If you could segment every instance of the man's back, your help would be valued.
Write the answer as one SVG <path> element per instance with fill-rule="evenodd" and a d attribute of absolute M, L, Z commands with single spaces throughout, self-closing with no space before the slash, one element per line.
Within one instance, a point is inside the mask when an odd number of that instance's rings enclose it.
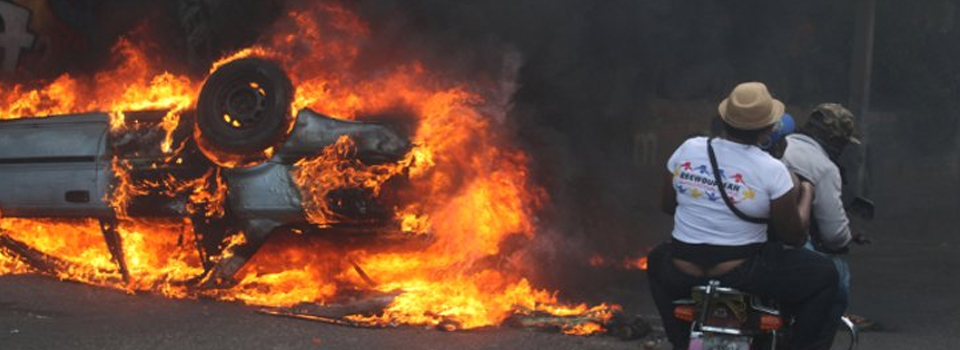
<path fill-rule="evenodd" d="M 816 140 L 804 134 L 792 134 L 787 137 L 787 146 L 782 159 L 789 169 L 798 175 L 812 182 L 815 187 L 815 193 L 812 205 L 812 215 L 819 233 L 817 237 L 826 250 L 836 250 L 844 247 L 851 241 L 851 235 L 848 219 L 843 208 L 841 197 L 841 180 L 839 170 Z"/>

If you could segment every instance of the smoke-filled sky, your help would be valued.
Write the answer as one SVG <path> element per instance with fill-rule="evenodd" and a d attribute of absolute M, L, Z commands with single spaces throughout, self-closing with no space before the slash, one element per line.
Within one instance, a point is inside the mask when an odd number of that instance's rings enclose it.
<path fill-rule="evenodd" d="M 650 213 L 657 186 L 650 183 L 649 173 L 661 171 L 658 165 L 679 140 L 668 140 L 666 131 L 700 117 L 706 123 L 711 116 L 658 115 L 654 106 L 664 99 L 673 104 L 714 104 L 739 81 L 764 80 L 776 96 L 796 108 L 795 114 L 819 102 L 847 102 L 850 90 L 857 1 L 634 1 L 543 0 L 501 1 L 381 0 L 360 2 L 356 7 L 380 29 L 394 37 L 402 54 L 419 54 L 469 70 L 489 69 L 497 64 L 503 48 L 518 50 L 523 59 L 512 116 L 519 125 L 519 135 L 535 157 L 538 173 L 553 194 L 557 226 L 569 236 L 582 238 L 588 247 L 599 244 L 602 249 L 622 249 L 638 242 L 629 236 L 647 234 L 640 227 L 656 213 Z M 946 162 L 957 149 L 960 82 L 959 28 L 955 28 L 960 12 L 959 1 L 881 2 L 877 5 L 873 66 L 872 111 L 897 114 L 901 117 L 875 122 L 879 135 L 896 128 L 895 142 L 909 146 L 908 152 L 944 155 Z M 653 164 L 636 164 L 636 136 L 648 131 L 661 135 Z M 877 175 L 874 182 L 886 180 Z M 909 155 L 889 154 L 897 158 Z"/>

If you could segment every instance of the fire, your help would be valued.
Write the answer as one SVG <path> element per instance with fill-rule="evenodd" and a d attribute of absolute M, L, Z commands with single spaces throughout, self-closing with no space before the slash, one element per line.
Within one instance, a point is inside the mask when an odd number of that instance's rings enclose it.
<path fill-rule="evenodd" d="M 606 264 L 605 260 L 603 256 L 599 254 L 595 254 L 590 257 L 589 262 L 590 266 L 595 267 L 601 267 L 605 265 Z"/>
<path fill-rule="evenodd" d="M 322 227 L 339 221 L 335 214 L 328 208 L 327 195 L 331 190 L 338 188 L 371 188 L 374 196 L 379 194 L 381 187 L 387 180 L 403 171 L 403 166 L 387 165 L 364 167 L 359 160 L 351 158 L 351 154 L 355 152 L 354 142 L 348 137 L 344 135 L 333 145 L 326 148 L 321 155 L 311 159 L 305 159 L 298 162 L 294 177 L 296 183 L 300 189 L 309 221 Z"/>
<path fill-rule="evenodd" d="M 634 268 L 642 270 L 647 270 L 647 258 L 648 257 L 644 256 L 639 258 L 627 261 L 628 265 L 630 268 Z"/>
<path fill-rule="evenodd" d="M 188 282 L 203 272 L 189 220 L 143 220 L 127 217 L 130 199 L 162 187 L 170 190 L 166 195 L 187 194 L 195 204 L 189 210 L 222 217 L 227 192 L 218 170 L 194 179 L 167 178 L 160 183 L 139 182 L 129 176 L 130 164 L 114 159 L 115 181 L 109 201 L 121 219 L 119 227 L 131 279 L 123 282 L 104 242 L 97 220 L 45 220 L 4 218 L 0 223 L 3 233 L 64 261 L 71 268 L 57 273 L 60 278 L 133 291 L 146 290 L 181 298 L 207 296 L 257 305 L 290 306 L 302 303 L 329 303 L 347 288 L 365 288 L 398 295 L 381 314 L 351 316 L 356 321 L 372 324 L 456 325 L 457 330 L 496 325 L 522 310 L 562 315 L 594 314 L 609 318 L 610 306 L 563 305 L 554 293 L 535 288 L 522 273 L 529 262 L 522 249 L 505 247 L 510 239 L 532 239 L 538 230 L 534 214 L 547 197 L 528 177 L 527 155 L 511 146 L 496 119 L 480 111 L 494 108 L 472 83 L 448 81 L 417 62 L 393 62 L 374 69 L 357 64 L 360 46 L 372 40 L 367 24 L 345 9 L 331 4 L 294 10 L 259 45 L 227 55 L 210 69 L 242 57 L 265 57 L 281 63 L 296 88 L 292 112 L 306 107 L 344 120 L 402 109 L 415 116 L 417 127 L 411 138 L 414 147 L 400 162 L 369 166 L 349 159 L 355 142 L 346 136 L 317 156 L 300 161 L 292 175 L 298 184 L 310 222 L 322 227 L 339 221 L 324 201 L 330 189 L 339 187 L 366 188 L 377 196 L 386 181 L 400 175 L 410 179 L 394 210 L 402 231 L 436 237 L 427 248 L 413 252 L 364 250 L 347 251 L 294 234 L 271 240 L 237 275 L 238 284 L 230 289 L 198 292 L 187 288 Z M 97 111 L 109 112 L 113 131 L 131 127 L 126 115 L 131 111 L 166 110 L 160 126 L 167 132 L 161 150 L 166 162 L 177 162 L 181 145 L 173 144 L 173 134 L 184 112 L 195 106 L 202 80 L 163 71 L 146 48 L 129 39 L 121 39 L 114 51 L 119 61 L 115 68 L 86 78 L 65 74 L 45 84 L 0 86 L 0 119 Z M 0 253 L 0 274 L 23 273 L 30 269 L 21 262 Z M 600 323 L 587 323 L 563 329 L 569 334 L 589 334 L 602 331 Z M 243 236 L 234 234 L 223 243 L 226 256 Z M 361 266 L 369 277 L 360 276 L 353 266 Z"/>
<path fill-rule="evenodd" d="M 185 291 L 172 287 L 168 282 L 183 280 L 202 272 L 194 253 L 188 246 L 178 245 L 178 235 L 182 225 L 175 222 L 126 222 L 121 228 L 128 263 L 132 277 L 132 285 L 126 285 L 122 282 L 105 244 L 97 221 L 92 219 L 76 220 L 34 220 L 6 218 L 0 222 L 0 231 L 41 250 L 45 253 L 65 261 L 68 268 L 57 273 L 58 278 L 131 290 L 155 290 L 165 295 L 176 297 L 186 297 Z M 3 270 L 4 273 L 24 273 L 24 269 Z"/>
<path fill-rule="evenodd" d="M 609 259 L 599 254 L 596 254 L 591 256 L 588 262 L 590 266 L 600 268 L 612 268 L 630 270 L 647 270 L 647 256 L 631 257 L 626 257 L 618 261 Z"/>
<path fill-rule="evenodd" d="M 13 117 L 30 116 L 42 116 L 67 113 L 74 110 L 83 109 L 76 99 L 75 93 L 78 89 L 78 82 L 67 73 L 59 77 L 44 87 L 32 89 L 17 84 L 11 87 L 0 85 L 0 96 L 3 102 L 0 106 L 0 119 L 8 119 Z"/>
<path fill-rule="evenodd" d="M 159 70 L 157 62 L 151 62 L 146 52 L 127 39 L 121 39 L 112 50 L 121 63 L 114 69 L 81 79 L 65 73 L 45 86 L 32 88 L 22 85 L 5 86 L 0 83 L 0 93 L 4 96 L 0 105 L 0 119 L 9 119 L 30 116 L 46 116 L 91 111 L 107 111 L 111 113 L 111 126 L 115 129 L 123 127 L 126 111 L 155 110 L 168 110 L 163 122 L 163 127 L 169 134 L 178 123 L 181 112 L 192 106 L 200 85 L 186 77 Z M 166 153 L 170 150 L 169 136 L 163 146 Z"/>

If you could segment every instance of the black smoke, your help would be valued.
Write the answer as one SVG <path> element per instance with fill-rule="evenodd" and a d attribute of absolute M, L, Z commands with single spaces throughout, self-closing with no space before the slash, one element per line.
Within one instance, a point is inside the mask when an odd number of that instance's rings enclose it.
<path fill-rule="evenodd" d="M 349 3 L 389 43 L 392 54 L 416 57 L 453 72 L 496 74 L 502 68 L 504 51 L 516 52 L 522 60 L 509 118 L 523 147 L 531 156 L 537 181 L 547 189 L 552 200 L 541 214 L 544 240 L 539 242 L 545 260 L 542 283 L 582 283 L 588 258 L 596 254 L 614 259 L 636 255 L 668 236 L 672 221 L 657 210 L 657 196 L 666 157 L 687 133 L 708 127 L 712 107 L 739 81 L 764 80 L 801 120 L 810 107 L 826 101 L 848 103 L 853 65 L 856 18 L 861 9 L 856 1 L 771 1 L 569 0 L 455 1 L 433 0 L 370 0 Z M 908 159 L 917 151 L 955 161 L 960 117 L 957 39 L 960 35 L 960 1 L 946 0 L 915 3 L 879 2 L 876 13 L 873 80 L 873 110 L 903 114 L 891 124 L 878 116 L 860 129 L 880 135 L 874 153 L 902 143 L 918 149 L 871 158 L 873 170 L 882 173 L 884 164 Z M 875 175 L 872 182 L 889 198 L 908 194 L 890 190 L 892 177 Z M 655 135 L 653 155 L 643 155 L 644 137 Z M 707 108 L 684 109 L 699 104 Z M 661 105 L 674 107 L 665 113 Z M 894 137 L 883 139 L 894 129 Z"/>

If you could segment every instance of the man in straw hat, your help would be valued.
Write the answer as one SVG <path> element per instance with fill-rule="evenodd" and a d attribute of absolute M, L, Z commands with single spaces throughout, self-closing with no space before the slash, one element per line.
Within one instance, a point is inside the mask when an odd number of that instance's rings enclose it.
<path fill-rule="evenodd" d="M 749 82 L 738 85 L 717 107 L 725 132 L 722 138 L 693 137 L 685 141 L 669 159 L 663 185 L 661 204 L 664 211 L 675 216 L 671 242 L 658 246 L 648 256 L 648 273 L 651 291 L 668 337 L 675 349 L 686 349 L 689 341 L 689 325 L 673 317 L 673 301 L 689 297 L 692 286 L 704 284 L 708 280 L 719 280 L 722 285 L 778 300 L 784 310 L 795 317 L 789 345 L 791 349 L 818 349 L 830 341 L 821 336 L 837 286 L 837 272 L 828 258 L 804 249 L 783 249 L 783 243 L 799 248 L 805 244 L 809 209 L 803 210 L 811 202 L 810 191 L 799 190 L 786 166 L 760 148 L 784 113 L 784 104 L 773 98 L 762 82 Z M 768 226 L 777 237 L 768 243 Z"/>

